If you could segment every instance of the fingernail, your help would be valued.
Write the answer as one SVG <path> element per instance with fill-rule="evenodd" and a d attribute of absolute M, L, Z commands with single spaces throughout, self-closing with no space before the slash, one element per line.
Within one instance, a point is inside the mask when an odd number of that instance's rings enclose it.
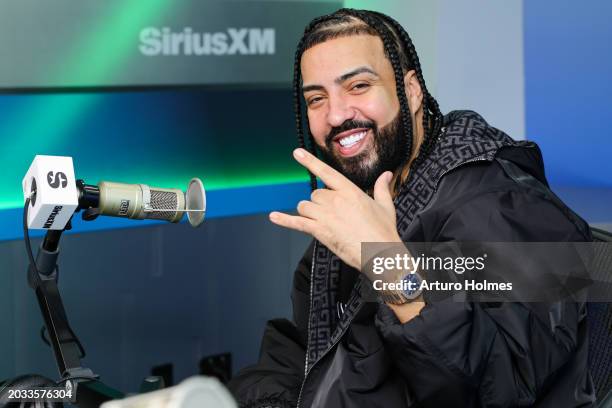
<path fill-rule="evenodd" d="M 305 153 L 303 149 L 301 148 L 299 148 L 294 150 L 294 155 L 296 158 L 303 159 L 305 157 Z"/>

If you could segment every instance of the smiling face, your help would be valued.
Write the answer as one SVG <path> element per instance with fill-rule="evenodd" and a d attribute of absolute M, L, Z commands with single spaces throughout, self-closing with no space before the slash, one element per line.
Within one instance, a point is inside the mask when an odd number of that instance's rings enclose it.
<path fill-rule="evenodd" d="M 410 153 L 406 151 L 406 142 L 400 131 L 400 109 L 392 66 L 385 54 L 382 42 L 379 37 L 366 34 L 335 38 L 325 41 L 306 50 L 301 58 L 301 70 L 303 82 L 303 93 L 306 103 L 310 131 L 325 161 L 340 171 L 365 191 L 370 189 L 379 175 L 386 170 L 397 170 Z M 411 101 L 411 92 L 420 97 L 420 86 L 417 92 L 409 87 L 414 86 L 414 71 L 409 71 L 404 78 L 412 117 L 415 124 L 413 105 L 420 110 L 420 100 Z"/>

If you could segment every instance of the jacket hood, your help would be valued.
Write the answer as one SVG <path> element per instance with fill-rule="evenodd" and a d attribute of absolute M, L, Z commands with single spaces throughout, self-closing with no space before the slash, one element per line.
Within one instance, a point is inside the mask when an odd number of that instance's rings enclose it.
<path fill-rule="evenodd" d="M 475 142 L 484 142 L 495 140 L 513 139 L 504 132 L 492 126 L 479 114 L 473 111 L 467 110 L 456 110 L 448 113 L 444 118 L 444 126 L 450 131 L 455 134 L 463 134 L 468 138 Z M 548 186 L 545 174 L 544 164 L 542 154 L 540 149 L 535 143 L 527 141 L 522 141 L 509 146 L 501 147 L 497 155 L 514 163 L 519 166 L 522 170 L 530 174 L 543 183 Z"/>

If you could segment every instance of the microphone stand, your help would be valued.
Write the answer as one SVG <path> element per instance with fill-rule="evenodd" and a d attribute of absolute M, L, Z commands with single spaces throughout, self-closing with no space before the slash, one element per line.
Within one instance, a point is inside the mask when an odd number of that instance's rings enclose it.
<path fill-rule="evenodd" d="M 123 398 L 124 394 L 108 386 L 97 380 L 98 376 L 90 369 L 82 366 L 81 361 L 83 355 L 81 346 L 70 326 L 68 320 L 57 284 L 58 278 L 57 260 L 59 255 L 59 242 L 63 231 L 70 228 L 70 222 L 64 230 L 51 230 L 47 231 L 36 257 L 36 266 L 30 264 L 28 268 L 28 283 L 35 292 L 53 350 L 58 368 L 64 382 L 71 381 L 73 386 L 73 400 L 78 407 L 97 407 L 104 402 L 113 399 Z"/>
<path fill-rule="evenodd" d="M 59 244 L 63 231 L 71 229 L 71 218 L 63 230 L 48 230 L 36 256 L 35 265 L 29 264 L 27 275 L 29 285 L 35 292 L 54 354 L 57 366 L 62 379 L 59 383 L 71 381 L 73 397 L 72 399 L 78 407 L 97 407 L 106 401 L 125 397 L 123 393 L 108 386 L 98 380 L 99 376 L 90 369 L 82 366 L 81 359 L 84 355 L 84 350 L 69 324 L 57 284 L 58 280 L 57 260 L 59 255 Z M 77 184 L 79 192 L 79 205 L 75 213 L 84 208 L 83 220 L 94 220 L 97 215 L 94 209 L 98 205 L 99 191 L 96 186 L 86 185 L 82 180 L 78 180 Z"/>

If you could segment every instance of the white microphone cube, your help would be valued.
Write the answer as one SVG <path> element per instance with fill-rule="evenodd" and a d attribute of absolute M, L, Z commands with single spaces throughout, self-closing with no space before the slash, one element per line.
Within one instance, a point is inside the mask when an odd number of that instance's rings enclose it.
<path fill-rule="evenodd" d="M 78 195 L 72 157 L 36 155 L 22 182 L 24 198 L 31 197 L 30 205 L 28 211 L 28 229 L 45 229 L 62 230 L 78 206 Z M 33 191 L 37 193 L 32 196 Z"/>

